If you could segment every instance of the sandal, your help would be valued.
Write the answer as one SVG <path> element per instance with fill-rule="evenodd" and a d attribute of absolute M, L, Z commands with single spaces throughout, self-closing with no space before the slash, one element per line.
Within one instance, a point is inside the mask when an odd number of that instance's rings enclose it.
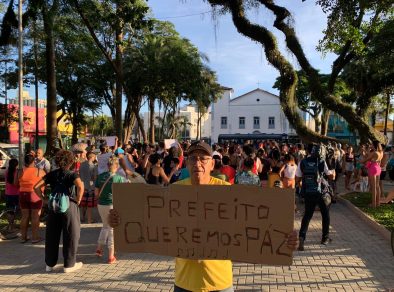
<path fill-rule="evenodd" d="M 38 238 L 40 239 L 32 240 L 31 242 L 32 244 L 36 244 L 41 242 L 45 239 L 43 238 Z"/>
<path fill-rule="evenodd" d="M 112 264 L 116 262 L 116 258 L 114 257 L 108 259 L 108 264 Z"/>
<path fill-rule="evenodd" d="M 103 255 L 103 251 L 99 249 L 97 249 L 95 254 L 97 255 L 95 256 L 102 257 Z"/>
<path fill-rule="evenodd" d="M 21 239 L 20 243 L 23 244 L 29 241 L 31 239 L 29 238 L 23 238 L 25 239 Z"/>

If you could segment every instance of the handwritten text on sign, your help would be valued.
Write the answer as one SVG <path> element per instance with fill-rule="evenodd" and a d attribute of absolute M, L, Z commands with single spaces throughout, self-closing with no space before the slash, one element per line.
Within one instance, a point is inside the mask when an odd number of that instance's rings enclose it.
<path fill-rule="evenodd" d="M 118 251 L 129 252 L 145 252 L 192 259 L 230 259 L 235 261 L 279 265 L 290 265 L 292 261 L 292 254 L 286 245 L 286 235 L 293 231 L 294 212 L 294 191 L 282 189 L 263 189 L 258 187 L 237 185 L 229 186 L 206 185 L 202 186 L 171 185 L 167 188 L 152 185 L 134 184 L 113 184 L 114 208 L 119 212 L 121 219 L 121 225 L 115 228 L 115 247 Z"/>

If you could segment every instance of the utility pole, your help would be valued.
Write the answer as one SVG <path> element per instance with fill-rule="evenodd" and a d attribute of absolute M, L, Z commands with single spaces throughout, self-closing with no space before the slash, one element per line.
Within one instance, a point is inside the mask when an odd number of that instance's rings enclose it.
<path fill-rule="evenodd" d="M 36 125 L 35 134 L 35 149 L 36 151 L 39 147 L 39 117 L 38 119 L 39 113 L 39 109 L 38 82 L 38 56 L 37 49 L 36 28 L 36 23 L 34 20 L 33 24 L 33 28 L 34 34 L 33 33 L 34 49 L 34 60 L 35 82 L 34 80 L 35 86 L 35 121 Z"/>
<path fill-rule="evenodd" d="M 23 164 L 24 149 L 23 140 L 24 128 L 23 121 L 24 123 L 23 114 L 23 69 L 22 58 L 23 46 L 23 42 L 22 11 L 22 0 L 18 0 L 18 80 L 19 102 L 19 167 L 22 168 Z"/>

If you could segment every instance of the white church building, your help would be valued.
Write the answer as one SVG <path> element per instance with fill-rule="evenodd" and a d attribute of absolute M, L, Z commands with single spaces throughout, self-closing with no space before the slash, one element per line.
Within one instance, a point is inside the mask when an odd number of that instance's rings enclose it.
<path fill-rule="evenodd" d="M 234 98 L 232 96 L 234 92 L 232 88 L 225 88 L 222 97 L 216 102 L 211 105 L 211 137 L 212 143 L 217 143 L 219 134 L 251 134 L 255 133 L 270 134 L 279 134 L 296 135 L 295 131 L 290 125 L 282 110 L 278 96 L 258 88 L 254 90 Z"/>

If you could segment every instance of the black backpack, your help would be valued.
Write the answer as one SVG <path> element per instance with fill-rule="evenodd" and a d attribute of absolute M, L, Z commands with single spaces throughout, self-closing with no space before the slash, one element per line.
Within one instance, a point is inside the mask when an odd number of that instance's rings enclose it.
<path fill-rule="evenodd" d="M 301 191 L 304 196 L 322 194 L 322 187 L 321 185 L 322 175 L 324 171 L 324 161 L 319 159 L 318 157 L 309 157 L 302 160 L 300 166 L 303 174 L 302 181 L 302 187 Z"/>

